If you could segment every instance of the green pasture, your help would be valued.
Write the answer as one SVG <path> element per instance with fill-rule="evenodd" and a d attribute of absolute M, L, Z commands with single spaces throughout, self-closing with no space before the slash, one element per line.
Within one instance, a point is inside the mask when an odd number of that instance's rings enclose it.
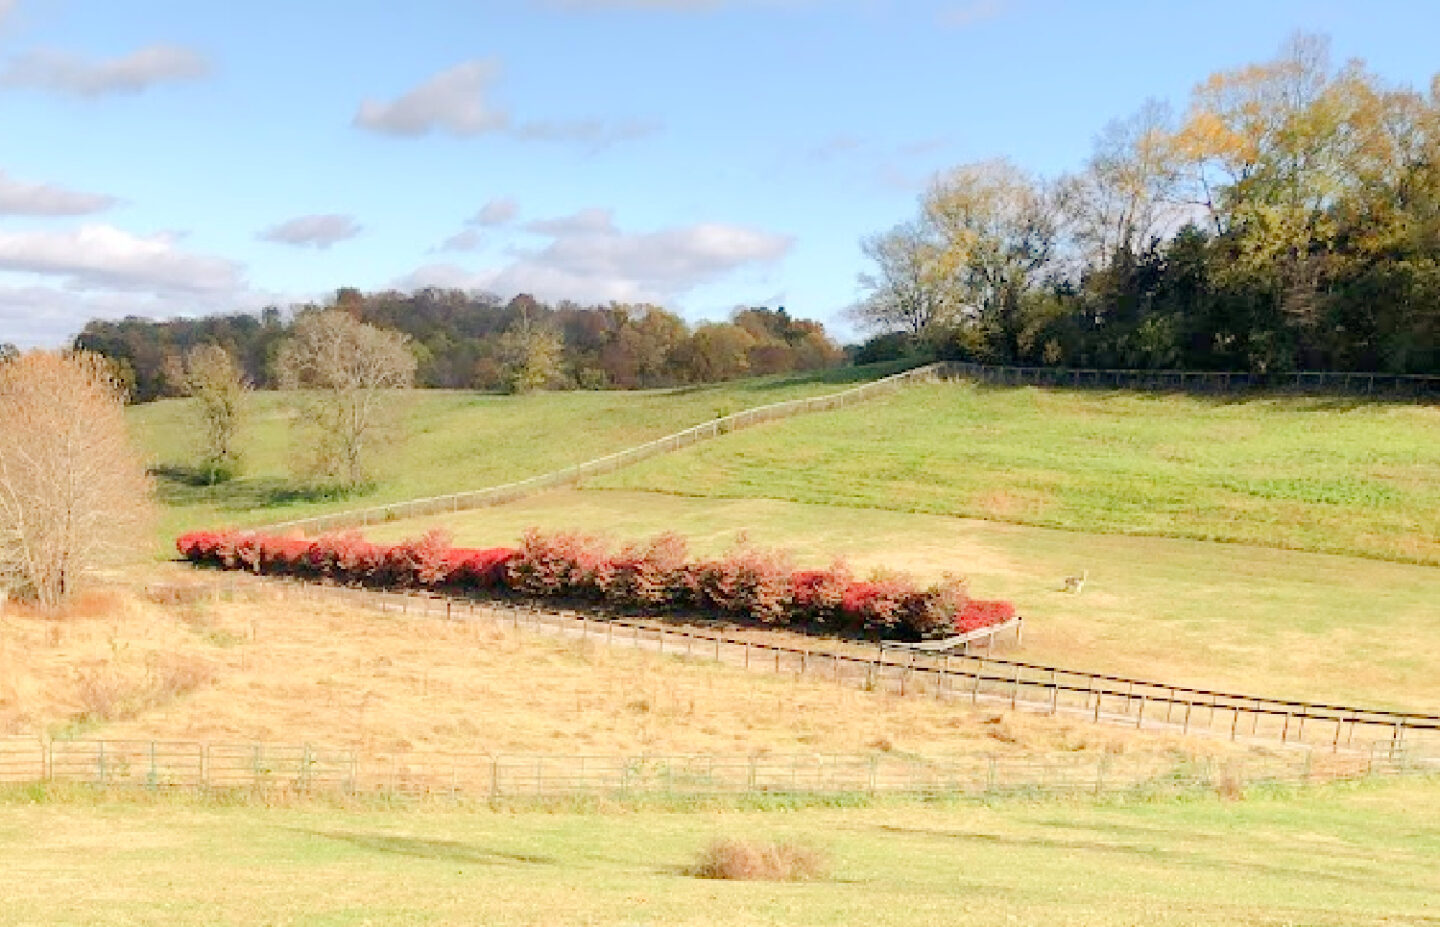
<path fill-rule="evenodd" d="M 1068 924 L 1077 925 L 1287 925 L 1434 924 L 1440 916 L 1440 789 L 1434 780 L 1317 788 L 1290 795 L 1102 805 L 1081 802 L 913 804 L 769 811 L 510 813 L 438 808 L 396 811 L 206 806 L 177 800 L 22 803 L 12 798 L 0 810 L 0 924 L 99 925 L 494 925 L 918 925 Z M 829 857 L 828 873 L 803 884 L 698 880 L 686 870 L 716 837 L 804 842 Z"/>
<path fill-rule="evenodd" d="M 1183 539 L 1082 533 L 940 516 L 760 499 L 705 499 L 635 491 L 559 491 L 497 508 L 394 523 L 368 531 L 375 539 L 396 540 L 438 526 L 450 531 L 459 545 L 482 546 L 514 544 L 529 525 L 607 534 L 622 543 L 671 529 L 687 536 L 696 554 L 718 554 L 743 530 L 754 543 L 791 551 L 798 566 L 823 566 L 842 555 L 859 575 L 884 566 L 932 578 L 951 571 L 968 577 L 974 595 L 1012 599 L 1028 620 L 1022 659 L 1277 697 L 1369 704 L 1440 712 L 1440 571 L 1432 566 Z M 1062 578 L 1089 570 L 1089 580 L 1079 596 L 1062 592 Z"/>
<path fill-rule="evenodd" d="M 240 442 L 247 461 L 242 478 L 212 487 L 195 480 L 197 422 L 190 400 L 166 400 L 130 408 L 133 431 L 156 471 L 162 544 L 183 530 L 201 527 L 253 525 L 353 507 L 479 488 L 537 475 L 630 447 L 718 416 L 763 404 L 833 392 L 896 371 L 891 364 L 788 377 L 776 377 L 669 390 L 544 393 L 522 396 L 428 390 L 396 395 L 399 426 L 375 456 L 376 481 L 371 490 L 340 499 L 293 477 L 289 422 L 297 413 L 287 394 L 270 392 L 251 394 L 247 428 Z"/>
<path fill-rule="evenodd" d="M 1212 398 L 1173 394 L 982 387 L 968 382 L 916 386 L 861 406 L 764 425 L 599 478 L 591 485 L 724 498 L 763 498 L 971 517 L 1094 533 L 1184 537 L 1440 564 L 1440 406 L 1333 398 L 1263 396 Z"/>

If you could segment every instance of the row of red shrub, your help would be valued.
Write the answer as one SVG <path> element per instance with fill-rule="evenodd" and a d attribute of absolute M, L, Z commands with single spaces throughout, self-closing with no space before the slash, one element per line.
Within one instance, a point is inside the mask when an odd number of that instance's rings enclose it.
<path fill-rule="evenodd" d="M 590 600 L 624 607 L 725 613 L 773 624 L 812 625 L 895 638 L 924 638 L 980 629 L 1008 620 L 1016 613 L 1010 602 L 970 599 L 962 580 L 948 579 L 923 588 L 902 574 L 883 574 L 859 582 L 842 562 L 820 571 L 795 571 L 783 554 L 739 543 L 718 560 L 691 560 L 684 538 L 667 533 L 616 552 L 602 539 L 572 532 L 546 533 L 531 528 L 519 548 L 457 549 L 440 530 L 394 545 L 375 544 L 354 533 L 328 535 L 312 540 L 239 531 L 191 532 L 176 539 L 179 552 L 192 562 L 224 568 L 386 587 L 492 591 L 527 596 Z"/>

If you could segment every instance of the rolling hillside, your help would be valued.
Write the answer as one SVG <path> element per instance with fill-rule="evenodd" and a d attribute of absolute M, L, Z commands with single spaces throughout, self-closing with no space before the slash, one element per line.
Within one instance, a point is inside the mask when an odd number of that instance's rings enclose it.
<path fill-rule="evenodd" d="M 405 394 L 401 400 L 406 439 L 377 457 L 377 483 L 371 491 L 338 499 L 290 476 L 288 421 L 295 413 L 283 393 L 263 392 L 251 395 L 248 427 L 241 441 L 247 462 L 242 478 L 214 487 L 197 484 L 192 470 L 196 455 L 191 436 L 196 427 L 188 400 L 167 400 L 130 408 L 135 435 L 154 463 L 163 516 L 158 527 L 162 545 L 187 528 L 221 525 L 254 525 L 347 508 L 483 487 L 547 472 L 632 446 L 715 417 L 759 405 L 838 391 L 850 385 L 896 372 L 889 364 L 792 377 L 761 378 L 726 384 L 665 390 L 545 393 L 523 396 L 428 390 Z"/>
<path fill-rule="evenodd" d="M 775 423 L 590 481 L 590 486 L 725 498 L 759 498 L 961 516 L 1098 533 L 1174 536 L 1440 564 L 1440 407 L 1331 398 L 1256 397 L 1213 399 L 1182 395 L 979 387 L 969 382 L 916 386 L 860 407 Z"/>

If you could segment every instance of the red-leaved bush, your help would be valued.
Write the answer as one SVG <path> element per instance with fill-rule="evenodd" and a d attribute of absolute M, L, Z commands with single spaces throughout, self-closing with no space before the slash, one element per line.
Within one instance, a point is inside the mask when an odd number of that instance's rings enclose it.
<path fill-rule="evenodd" d="M 611 559 L 604 593 L 608 600 L 622 606 L 659 607 L 678 603 L 688 595 L 687 570 L 689 562 L 687 541 L 677 534 L 666 532 L 643 543 L 627 545 L 617 557 Z"/>
<path fill-rule="evenodd" d="M 748 617 L 766 623 L 783 623 L 793 612 L 793 568 L 784 554 L 755 547 L 745 541 L 739 541 L 721 558 L 695 565 L 692 569 L 688 590 L 692 601 L 699 607 Z"/>
<path fill-rule="evenodd" d="M 182 556 L 199 565 L 385 587 L 447 589 L 588 600 L 629 607 L 710 611 L 772 624 L 808 625 L 875 636 L 915 639 L 980 630 L 1015 617 L 1011 602 L 970 599 L 963 580 L 952 576 L 923 589 L 903 573 L 881 573 L 859 582 L 841 560 L 826 570 L 794 571 L 787 556 L 740 541 L 719 559 L 691 561 L 685 539 L 668 533 L 614 552 L 602 538 L 573 532 L 547 533 L 530 528 L 520 548 L 456 549 L 442 530 L 390 546 L 372 543 L 353 531 L 314 538 L 231 531 L 195 531 L 180 536 L 175 543 Z"/>

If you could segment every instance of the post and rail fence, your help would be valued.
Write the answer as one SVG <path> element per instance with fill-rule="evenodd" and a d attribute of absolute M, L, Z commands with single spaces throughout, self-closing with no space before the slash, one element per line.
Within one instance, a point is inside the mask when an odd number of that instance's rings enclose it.
<path fill-rule="evenodd" d="M 968 378 L 995 385 L 1195 392 L 1209 394 L 1226 394 L 1260 390 L 1297 393 L 1432 399 L 1440 398 L 1440 375 L 1329 371 L 1297 371 L 1278 373 L 1235 371 L 1153 370 L 990 365 L 951 361 L 938 364 L 937 376 L 942 379 Z"/>
<path fill-rule="evenodd" d="M 477 620 L 611 646 L 706 659 L 751 670 L 813 678 L 863 689 L 1079 717 L 1092 721 L 1172 732 L 1322 749 L 1331 752 L 1380 751 L 1394 756 L 1409 755 L 1440 770 L 1440 715 L 1242 694 L 994 657 L 997 636 L 1020 635 L 1023 621 L 999 630 L 989 641 L 970 641 L 963 653 L 933 653 L 885 642 L 816 639 L 814 646 L 776 642 L 762 629 L 735 627 L 708 628 L 626 615 L 602 615 L 471 598 L 412 592 L 392 592 L 274 578 L 231 576 L 226 577 L 231 590 L 254 583 L 307 597 L 331 598 L 384 612 L 467 621 Z"/>

